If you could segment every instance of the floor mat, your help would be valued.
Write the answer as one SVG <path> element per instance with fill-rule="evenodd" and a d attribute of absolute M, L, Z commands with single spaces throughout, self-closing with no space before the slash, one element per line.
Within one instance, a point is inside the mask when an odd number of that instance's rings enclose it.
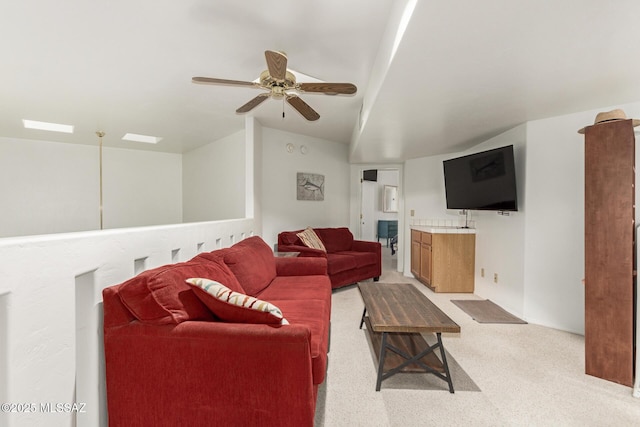
<path fill-rule="evenodd" d="M 494 303 L 489 300 L 450 300 L 453 303 L 479 323 L 494 323 L 517 324 L 526 324 L 527 322 L 511 314 Z"/>

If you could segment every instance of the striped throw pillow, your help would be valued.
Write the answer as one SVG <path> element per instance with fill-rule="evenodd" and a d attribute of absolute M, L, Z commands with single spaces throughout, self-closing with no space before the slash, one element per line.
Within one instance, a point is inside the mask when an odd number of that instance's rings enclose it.
<path fill-rule="evenodd" d="M 213 314 L 223 321 L 237 323 L 250 323 L 273 324 L 287 325 L 288 323 L 279 308 L 270 303 L 238 292 L 232 291 L 224 285 L 216 281 L 204 278 L 190 278 L 185 281 L 191 285 L 196 295 L 211 311 Z"/>
<path fill-rule="evenodd" d="M 307 227 L 304 231 L 296 234 L 304 244 L 308 247 L 321 250 L 327 253 L 327 251 L 322 241 L 319 237 L 311 227 Z"/>

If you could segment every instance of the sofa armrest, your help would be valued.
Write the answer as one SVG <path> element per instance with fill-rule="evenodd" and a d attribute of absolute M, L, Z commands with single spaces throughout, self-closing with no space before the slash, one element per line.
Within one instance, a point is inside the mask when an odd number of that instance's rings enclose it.
<path fill-rule="evenodd" d="M 326 253 L 322 250 L 318 249 L 310 248 L 306 246 L 298 245 L 282 245 L 278 244 L 278 252 L 300 252 L 299 257 L 322 257 L 326 258 Z"/>
<path fill-rule="evenodd" d="M 360 252 L 376 252 L 381 253 L 381 243 L 368 241 L 354 240 L 352 244 L 352 250 Z"/>
<path fill-rule="evenodd" d="M 312 365 L 310 345 L 311 333 L 309 327 L 302 325 L 277 326 L 188 321 L 177 325 L 149 326 L 134 321 L 128 327 L 106 328 L 104 335 L 108 410 L 110 425 L 143 425 L 164 426 L 189 425 L 271 425 L 312 426 L 316 399 L 312 376 Z"/>
<path fill-rule="evenodd" d="M 327 259 L 322 257 L 275 257 L 276 265 L 276 276 L 294 276 L 317 275 L 327 275 Z"/>

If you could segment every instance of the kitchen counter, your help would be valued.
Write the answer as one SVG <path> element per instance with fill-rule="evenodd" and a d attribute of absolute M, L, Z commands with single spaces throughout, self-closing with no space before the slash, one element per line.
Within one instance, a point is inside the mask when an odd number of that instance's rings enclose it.
<path fill-rule="evenodd" d="M 476 234 L 476 229 L 472 228 L 464 228 L 449 226 L 425 226 L 413 225 L 409 227 L 413 230 L 435 234 Z"/>

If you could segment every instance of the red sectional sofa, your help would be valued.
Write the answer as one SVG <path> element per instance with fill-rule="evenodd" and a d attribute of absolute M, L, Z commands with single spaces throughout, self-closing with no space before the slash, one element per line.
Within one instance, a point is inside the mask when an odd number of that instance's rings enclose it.
<path fill-rule="evenodd" d="M 337 228 L 312 228 L 326 247 L 326 252 L 320 249 L 315 249 L 305 246 L 297 234 L 304 230 L 280 232 L 278 236 L 278 251 L 285 252 L 300 252 L 299 257 L 316 257 L 327 258 L 328 272 L 333 289 L 356 283 L 362 280 L 371 279 L 378 280 L 382 272 L 381 261 L 381 243 L 356 240 L 348 228 L 344 227 Z"/>
<path fill-rule="evenodd" d="M 188 262 L 167 265 L 146 271 L 121 284 L 103 290 L 106 389 L 109 423 L 110 427 L 161 426 L 313 426 L 318 386 L 324 381 L 326 372 L 331 308 L 331 284 L 327 275 L 327 264 L 325 258 L 276 258 L 268 245 L 260 237 L 250 237 L 228 248 L 200 254 Z M 185 280 L 198 277 L 216 280 L 233 291 L 252 296 L 277 306 L 289 324 L 263 324 L 223 321 L 203 303 L 201 298 Z"/>

